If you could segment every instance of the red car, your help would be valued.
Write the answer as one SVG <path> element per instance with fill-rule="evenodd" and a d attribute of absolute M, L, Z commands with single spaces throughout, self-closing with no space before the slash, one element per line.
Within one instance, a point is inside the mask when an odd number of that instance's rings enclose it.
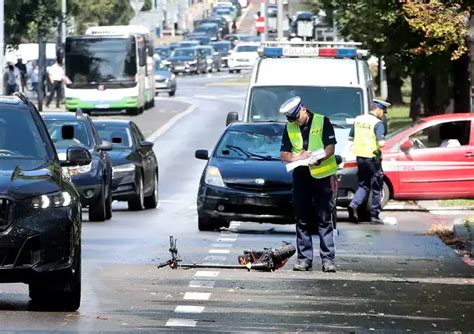
<path fill-rule="evenodd" d="M 458 114 L 446 114 L 428 117 L 416 122 L 408 127 L 397 131 L 387 136 L 386 144 L 383 150 L 383 168 L 385 175 L 385 192 L 389 191 L 391 198 L 399 200 L 440 199 L 467 198 L 474 198 L 474 113 L 460 113 Z M 388 196 L 384 196 L 384 202 L 388 201 Z"/>

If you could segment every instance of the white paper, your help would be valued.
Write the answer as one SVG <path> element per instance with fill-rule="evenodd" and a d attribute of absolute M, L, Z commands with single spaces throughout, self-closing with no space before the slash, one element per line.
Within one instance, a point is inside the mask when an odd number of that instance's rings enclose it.
<path fill-rule="evenodd" d="M 290 163 L 286 164 L 286 168 L 287 172 L 289 172 L 296 168 L 300 166 L 307 166 L 312 163 L 314 163 L 319 160 L 326 157 L 326 154 L 324 149 L 320 149 L 312 152 L 309 158 L 295 161 Z"/>

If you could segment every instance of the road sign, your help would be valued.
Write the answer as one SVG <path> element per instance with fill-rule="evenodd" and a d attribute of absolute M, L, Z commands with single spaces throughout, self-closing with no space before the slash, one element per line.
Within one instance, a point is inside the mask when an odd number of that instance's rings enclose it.
<path fill-rule="evenodd" d="M 265 29 L 265 18 L 262 16 L 261 16 L 256 19 L 255 26 L 258 33 L 263 33 Z"/>

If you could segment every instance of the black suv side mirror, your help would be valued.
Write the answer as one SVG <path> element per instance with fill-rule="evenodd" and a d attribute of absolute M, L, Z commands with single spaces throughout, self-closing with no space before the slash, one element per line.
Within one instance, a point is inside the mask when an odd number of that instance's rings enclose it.
<path fill-rule="evenodd" d="M 90 152 L 86 149 L 82 147 L 74 146 L 68 148 L 67 153 L 67 160 L 65 161 L 61 161 L 61 165 L 65 167 L 70 166 L 80 166 L 87 165 L 91 163 L 92 159 Z"/>
<path fill-rule="evenodd" d="M 196 150 L 195 153 L 195 158 L 203 160 L 209 160 L 209 154 L 207 150 Z"/>
<path fill-rule="evenodd" d="M 226 122 L 226 126 L 227 126 L 232 123 L 238 121 L 239 116 L 237 112 L 229 112 L 227 115 Z"/>
<path fill-rule="evenodd" d="M 152 149 L 154 145 L 154 143 L 147 141 L 142 141 L 140 144 L 140 148 L 147 149 Z"/>

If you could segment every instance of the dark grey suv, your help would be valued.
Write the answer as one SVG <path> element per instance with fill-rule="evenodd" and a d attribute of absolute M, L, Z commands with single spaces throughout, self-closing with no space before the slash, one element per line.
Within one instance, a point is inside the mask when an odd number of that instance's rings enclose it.
<path fill-rule="evenodd" d="M 0 97 L 0 283 L 22 282 L 29 285 L 30 297 L 41 304 L 55 302 L 64 310 L 75 310 L 79 308 L 81 296 L 81 206 L 79 196 L 68 175 L 63 173 L 62 167 L 73 165 L 85 165 L 91 162 L 90 152 L 80 147 L 70 147 L 66 152 L 67 159 L 61 164 L 41 117 L 33 104 L 22 95 L 9 97 Z"/>

